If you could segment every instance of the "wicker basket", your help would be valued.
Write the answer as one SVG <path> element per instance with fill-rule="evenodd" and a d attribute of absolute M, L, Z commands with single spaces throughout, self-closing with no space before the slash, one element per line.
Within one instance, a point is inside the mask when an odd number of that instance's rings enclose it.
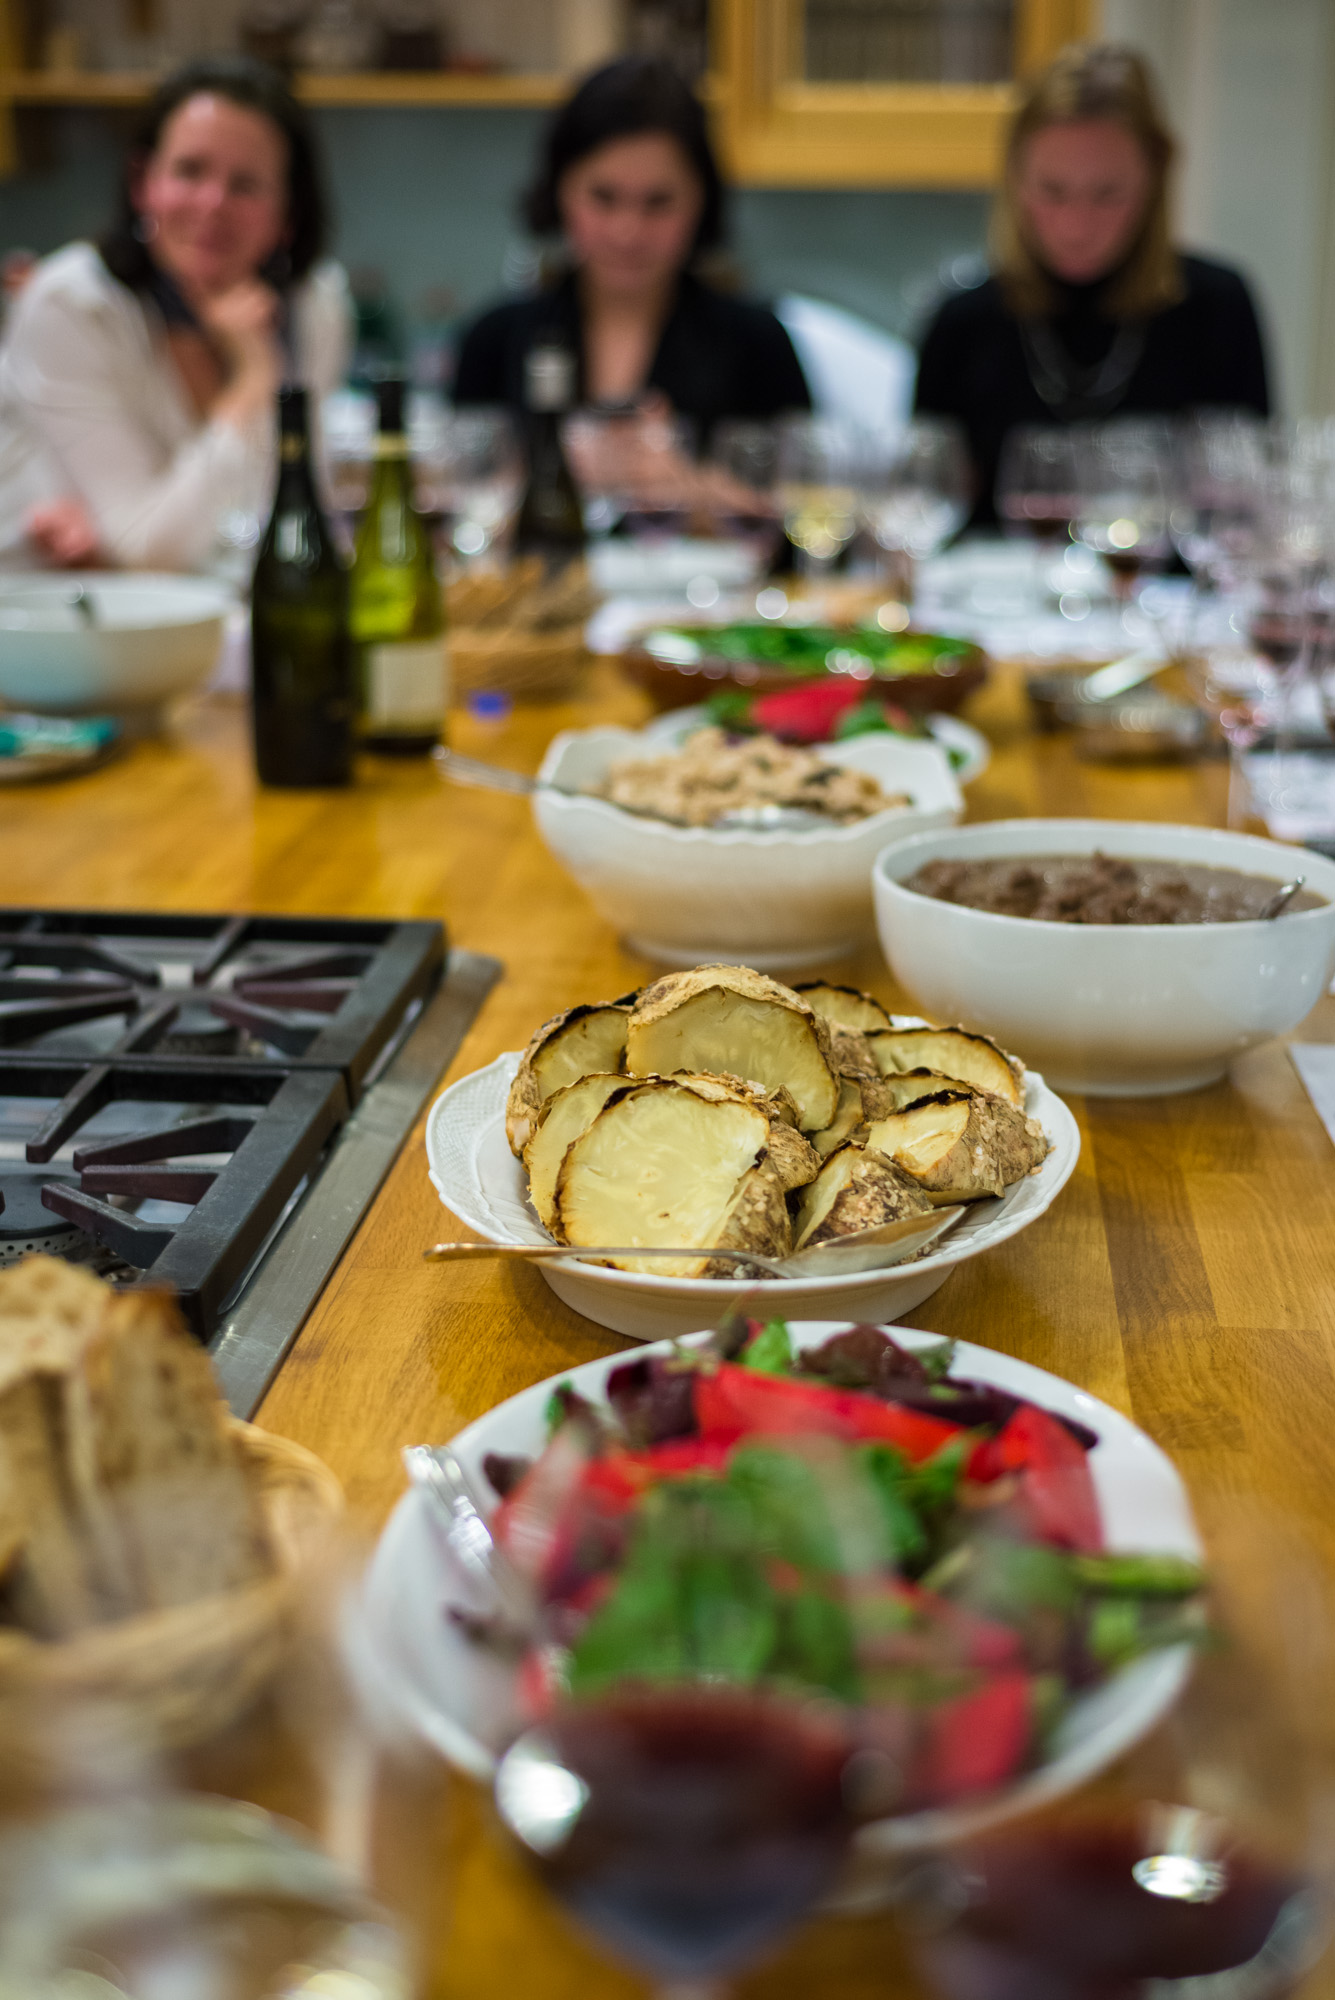
<path fill-rule="evenodd" d="M 548 631 L 509 630 L 486 627 L 453 629 L 450 638 L 450 656 L 455 700 L 463 701 L 479 691 L 500 691 L 519 699 L 556 700 L 570 694 L 588 657 L 582 624 Z"/>
<path fill-rule="evenodd" d="M 258 1488 L 280 1565 L 278 1574 L 240 1589 L 83 1632 L 63 1642 L 46 1642 L 11 1630 L 0 1635 L 0 1759 L 8 1775 L 42 1773 L 49 1763 L 47 1719 L 54 1728 L 75 1706 L 113 1708 L 119 1733 L 156 1750 L 178 1751 L 204 1742 L 227 1727 L 260 1694 L 283 1657 L 296 1605 L 294 1581 L 299 1565 L 343 1504 L 342 1490 L 332 1471 L 303 1447 L 239 1421 L 233 1424 L 249 1474 Z"/>
<path fill-rule="evenodd" d="M 578 562 L 550 577 L 541 559 L 530 555 L 501 568 L 466 573 L 449 584 L 450 653 L 456 700 L 481 692 L 502 692 L 522 699 L 556 699 L 570 693 L 588 657 L 583 630 L 596 602 L 584 564 Z"/>

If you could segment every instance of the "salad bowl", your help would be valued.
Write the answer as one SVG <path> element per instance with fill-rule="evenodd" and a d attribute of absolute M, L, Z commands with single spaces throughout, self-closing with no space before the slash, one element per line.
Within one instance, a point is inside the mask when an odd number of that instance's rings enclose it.
<path fill-rule="evenodd" d="M 450 1610 L 477 1611 L 476 1587 L 453 1558 L 427 1494 L 414 1486 L 402 1497 L 381 1538 L 346 1626 L 346 1640 L 355 1676 L 384 1722 L 431 1743 L 450 1763 L 481 1783 L 489 1783 L 516 1723 L 514 1670 L 474 1639 Z M 940 1846 L 1061 1798 L 1119 1757 L 1155 1725 L 1187 1684 L 1191 1649 L 1180 1642 L 1142 1655 L 1088 1691 L 1073 1691 L 1038 1764 L 992 1792 L 869 1822 L 858 1835 L 859 1857 L 872 1861 Z M 1126 1417 L 1068 1382 L 1024 1362 L 966 1343 L 956 1347 L 951 1373 L 1020 1399 L 1096 1437 L 1086 1459 L 1107 1552 L 1199 1560 L 1201 1547 L 1181 1480 L 1165 1454 Z M 479 1495 L 492 1495 L 483 1464 L 492 1455 L 536 1458 L 547 1440 L 547 1409 L 554 1388 L 565 1382 L 596 1406 L 605 1405 L 607 1379 L 626 1359 L 614 1354 L 524 1390 L 471 1424 L 452 1440 L 453 1451 Z M 843 1329 L 839 1322 L 803 1322 L 789 1326 L 794 1351 L 809 1350 Z M 941 1345 L 937 1336 L 896 1326 L 894 1340 L 909 1351 Z M 673 1349 L 665 1342 L 646 1353 L 668 1355 Z M 688 1338 L 691 1347 L 711 1338 L 701 1332 Z"/>
<path fill-rule="evenodd" d="M 1026 1079 L 1025 1113 L 1040 1122 L 1052 1146 L 1041 1166 L 997 1199 L 973 1204 L 964 1219 L 926 1255 L 883 1269 L 843 1276 L 774 1280 L 760 1288 L 765 1310 L 791 1317 L 892 1320 L 910 1311 L 937 1290 L 957 1265 L 1009 1239 L 1044 1214 L 1069 1179 L 1079 1157 L 1079 1130 L 1067 1106 L 1031 1070 Z M 544 1243 L 552 1240 L 529 1203 L 524 1165 L 511 1153 L 505 1134 L 506 1098 L 521 1058 L 512 1052 L 450 1086 L 433 1104 L 427 1120 L 426 1145 L 430 1177 L 445 1207 L 480 1236 L 493 1243 Z M 595 1322 L 641 1341 L 680 1336 L 712 1322 L 756 1286 L 747 1280 L 677 1278 L 564 1261 L 540 1266 L 544 1279 L 565 1303 Z"/>

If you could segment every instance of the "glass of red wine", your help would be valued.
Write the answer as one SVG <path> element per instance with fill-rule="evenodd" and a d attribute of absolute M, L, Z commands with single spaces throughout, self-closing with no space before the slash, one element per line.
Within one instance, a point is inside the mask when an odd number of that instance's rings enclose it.
<path fill-rule="evenodd" d="M 511 1746 L 499 1768 L 494 1794 L 501 1818 L 565 1909 L 612 1951 L 674 1993 L 714 1991 L 716 1982 L 744 1968 L 796 1925 L 837 1881 L 853 1830 L 844 1792 L 851 1745 L 838 1705 L 723 1684 L 668 1683 L 620 1689 L 597 1698 L 569 1702 Z"/>
<path fill-rule="evenodd" d="M 1075 441 L 1067 427 L 1021 425 L 1009 431 L 1001 454 L 996 491 L 997 509 L 1007 534 L 1034 539 L 1054 554 L 1068 541 L 1071 522 L 1078 511 Z"/>
<path fill-rule="evenodd" d="M 1314 1556 L 1282 1522 L 1226 1508 L 1210 1543 L 1215 1627 L 1185 1693 L 1166 1721 L 1113 1771 L 1050 1809 L 993 1828 L 909 1867 L 895 1891 L 919 1966 L 938 2000 L 1281 2000 L 1300 1986 L 1330 1943 L 1335 1870 L 1335 1782 L 1329 1730 L 1330 1625 L 1325 1582 Z"/>

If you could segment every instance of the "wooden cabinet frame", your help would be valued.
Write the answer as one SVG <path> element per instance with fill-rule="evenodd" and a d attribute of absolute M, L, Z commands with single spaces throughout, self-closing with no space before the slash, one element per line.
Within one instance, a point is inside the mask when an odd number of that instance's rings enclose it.
<path fill-rule="evenodd" d="M 798 187 L 983 187 L 996 180 L 1005 126 L 1015 97 L 1012 84 L 970 86 L 874 83 L 814 83 L 801 80 L 802 0 L 714 0 L 715 70 L 718 82 L 717 130 L 728 174 L 740 184 Z M 1017 0 L 1016 73 L 1022 76 L 1043 65 L 1062 45 L 1097 31 L 1097 0 Z"/>
<path fill-rule="evenodd" d="M 807 187 L 984 187 L 995 181 L 1003 133 L 1014 97 L 1013 85 L 963 86 L 810 83 L 800 80 L 802 0 L 710 0 L 714 71 L 705 86 L 727 172 L 739 185 Z M 471 75 L 440 74 L 303 76 L 297 92 L 308 104 L 371 106 L 544 106 L 560 100 L 569 85 L 561 76 Z M 17 166 L 13 113 L 15 105 L 125 106 L 143 102 L 153 88 L 150 76 L 93 72 L 54 73 L 23 68 L 14 0 L 0 0 L 0 177 Z M 1041 65 L 1064 43 L 1096 31 L 1100 0 L 1017 0 L 1016 71 L 1020 76 Z"/>

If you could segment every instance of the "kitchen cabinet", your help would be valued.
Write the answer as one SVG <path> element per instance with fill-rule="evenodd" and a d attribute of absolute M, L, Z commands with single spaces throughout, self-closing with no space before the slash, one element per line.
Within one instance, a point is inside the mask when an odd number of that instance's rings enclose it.
<path fill-rule="evenodd" d="M 1047 60 L 1064 42 L 1098 31 L 1098 0 L 709 0 L 710 71 L 702 83 L 728 173 L 741 185 L 801 187 L 986 187 L 996 176 L 1001 139 L 1018 80 Z M 461 70 L 305 72 L 297 76 L 298 95 L 314 107 L 542 107 L 559 101 L 570 81 L 560 63 L 590 59 L 615 31 L 613 10 L 602 1 L 568 0 L 542 34 L 530 32 L 517 12 L 511 44 L 517 55 L 536 51 L 547 67 Z M 116 110 L 143 103 L 155 81 L 147 68 L 72 68 L 79 47 L 68 31 L 42 32 L 39 0 L 0 0 L 0 174 L 18 166 L 16 110 L 74 106 Z M 139 0 L 132 11 L 151 23 L 159 18 L 153 0 Z"/>

